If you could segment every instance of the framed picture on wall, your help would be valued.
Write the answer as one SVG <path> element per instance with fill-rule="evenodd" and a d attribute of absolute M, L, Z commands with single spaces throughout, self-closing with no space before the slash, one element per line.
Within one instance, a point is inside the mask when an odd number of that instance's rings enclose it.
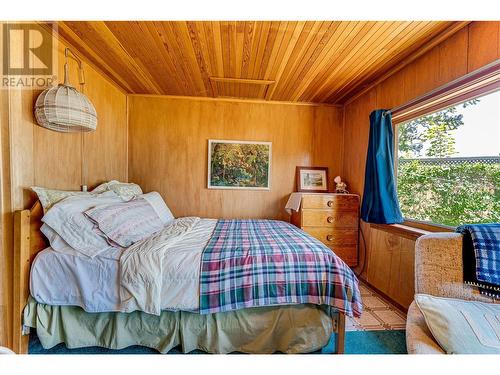
<path fill-rule="evenodd" d="M 266 190 L 270 190 L 271 157 L 272 142 L 237 141 L 235 140 L 208 140 L 208 189 L 243 189 Z"/>
<path fill-rule="evenodd" d="M 297 191 L 300 192 L 328 192 L 328 167 L 309 167 L 297 166 L 296 169 Z"/>

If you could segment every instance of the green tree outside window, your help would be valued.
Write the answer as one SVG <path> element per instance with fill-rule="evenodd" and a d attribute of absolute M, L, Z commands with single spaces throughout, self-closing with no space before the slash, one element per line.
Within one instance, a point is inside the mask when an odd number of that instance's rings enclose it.
<path fill-rule="evenodd" d="M 407 218 L 454 226 L 466 223 L 500 222 L 500 164 L 478 160 L 471 162 L 465 159 L 459 163 L 448 158 L 456 154 L 454 131 L 464 125 L 463 116 L 458 113 L 459 106 L 455 106 L 399 125 L 398 130 L 398 147 L 399 151 L 397 189 L 403 215 Z M 479 98 L 460 105 L 465 107 L 479 103 Z M 425 162 L 418 159 L 423 157 L 440 159 L 433 162 Z"/>

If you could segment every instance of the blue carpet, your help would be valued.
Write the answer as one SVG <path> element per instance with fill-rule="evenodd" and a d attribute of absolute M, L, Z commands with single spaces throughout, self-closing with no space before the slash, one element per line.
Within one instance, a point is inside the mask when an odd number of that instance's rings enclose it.
<path fill-rule="evenodd" d="M 346 332 L 345 353 L 348 354 L 406 354 L 405 330 L 395 330 L 393 331 L 358 331 Z M 158 354 L 157 350 L 139 346 L 133 346 L 119 350 L 115 350 L 98 347 L 91 347 L 75 349 L 68 349 L 64 344 L 60 344 L 48 350 L 43 349 L 39 340 L 35 333 L 30 334 L 29 349 L 29 354 Z M 321 350 L 313 354 L 328 354 L 333 352 L 335 344 L 335 336 L 333 333 L 328 344 L 328 345 Z M 182 354 L 181 348 L 176 347 L 167 354 Z M 207 354 L 204 352 L 196 350 L 188 354 Z"/>

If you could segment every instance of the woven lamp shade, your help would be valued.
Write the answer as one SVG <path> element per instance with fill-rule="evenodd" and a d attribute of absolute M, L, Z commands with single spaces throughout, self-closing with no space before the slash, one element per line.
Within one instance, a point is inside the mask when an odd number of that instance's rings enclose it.
<path fill-rule="evenodd" d="M 70 85 L 60 84 L 60 85 L 46 89 L 38 96 L 35 106 L 35 116 L 37 121 L 40 126 L 53 130 L 61 132 L 82 132 L 95 131 L 97 126 L 97 116 L 95 108 L 88 98 Z"/>

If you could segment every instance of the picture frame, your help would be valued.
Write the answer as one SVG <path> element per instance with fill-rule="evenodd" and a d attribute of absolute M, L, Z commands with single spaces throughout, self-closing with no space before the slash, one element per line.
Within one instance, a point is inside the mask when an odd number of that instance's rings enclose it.
<path fill-rule="evenodd" d="M 296 170 L 297 192 L 305 192 L 320 193 L 329 191 L 329 184 L 328 167 L 315 167 L 297 166 Z"/>
<path fill-rule="evenodd" d="M 208 139 L 208 156 L 207 189 L 236 189 L 259 190 L 270 190 L 271 182 L 272 142 Z"/>

